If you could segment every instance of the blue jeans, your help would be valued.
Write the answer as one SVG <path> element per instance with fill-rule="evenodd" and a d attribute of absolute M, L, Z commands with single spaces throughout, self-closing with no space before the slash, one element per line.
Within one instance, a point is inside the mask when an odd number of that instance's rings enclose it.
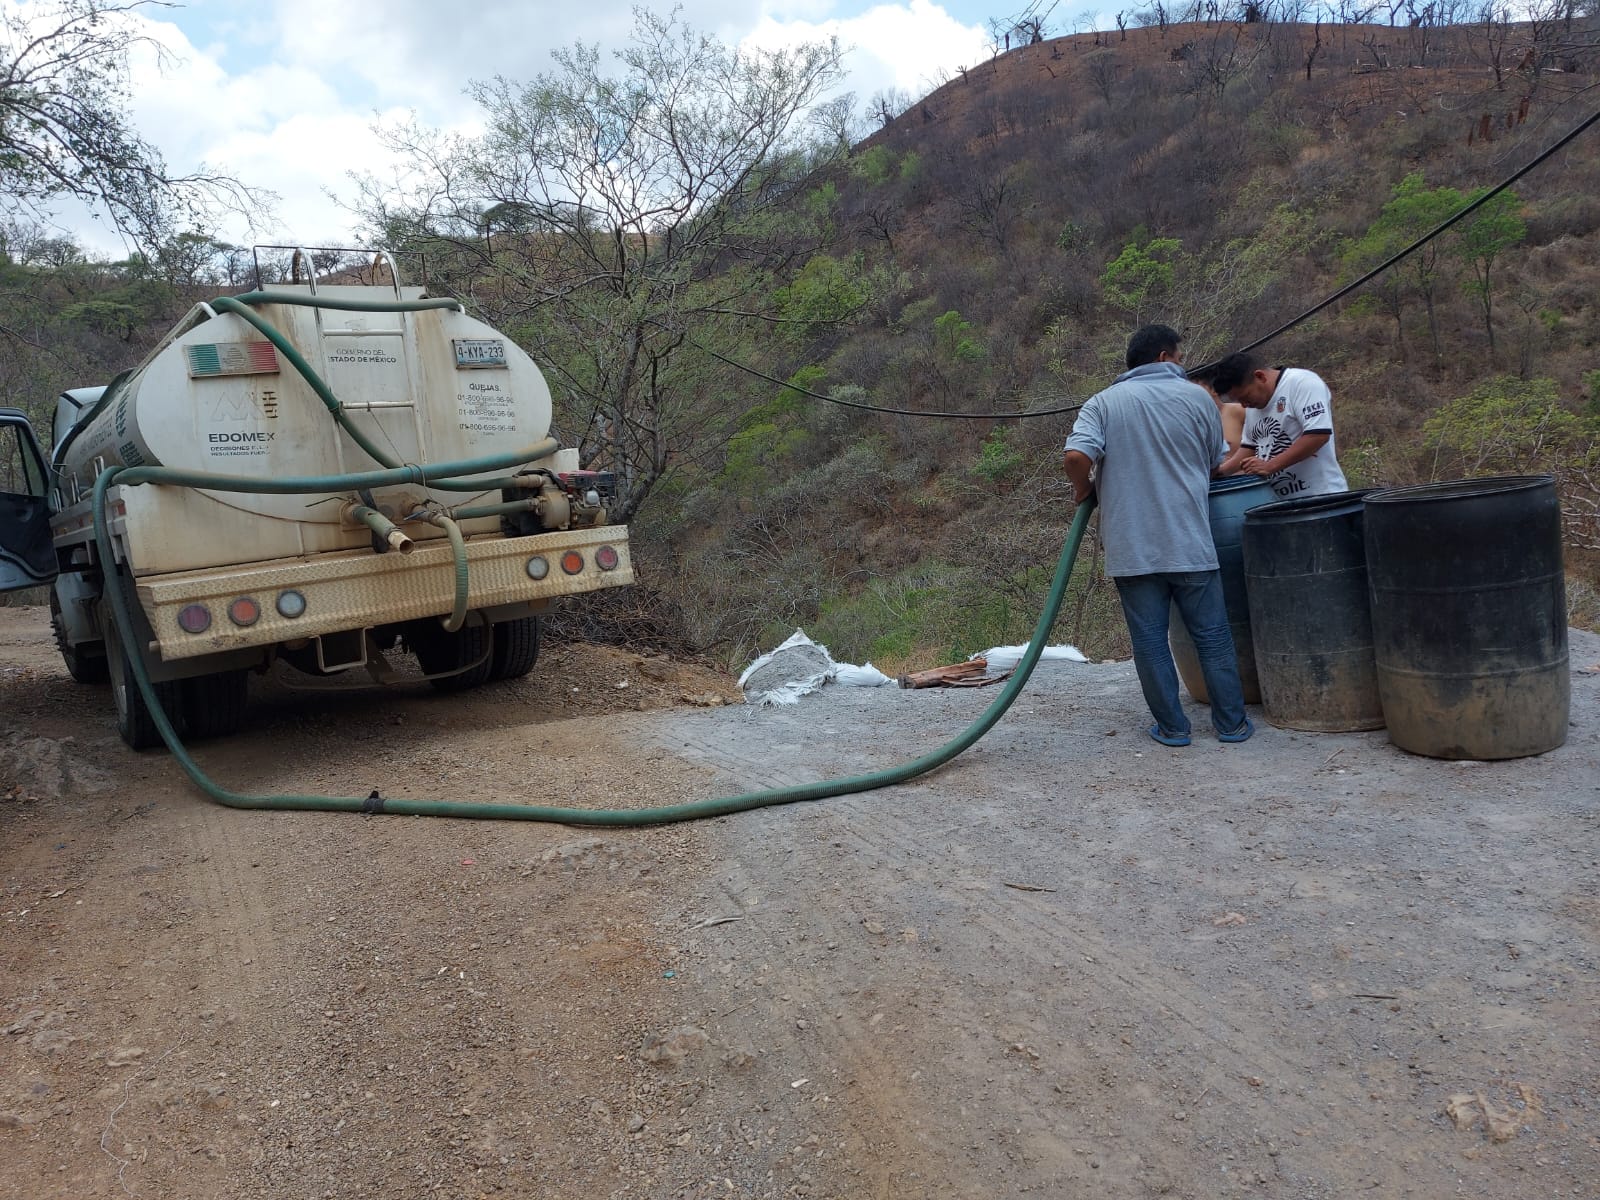
<path fill-rule="evenodd" d="M 1192 728 L 1179 700 L 1178 680 L 1168 641 L 1169 609 L 1175 602 L 1194 645 L 1210 699 L 1213 725 L 1217 733 L 1231 733 L 1242 727 L 1246 719 L 1242 688 L 1218 570 L 1199 572 L 1173 572 L 1114 578 L 1130 634 L 1137 675 L 1149 709 L 1164 733 L 1188 735 Z"/>

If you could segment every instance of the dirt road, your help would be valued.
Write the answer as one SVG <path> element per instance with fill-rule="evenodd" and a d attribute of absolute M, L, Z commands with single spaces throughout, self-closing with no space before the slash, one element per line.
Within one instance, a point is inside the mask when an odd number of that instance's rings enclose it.
<path fill-rule="evenodd" d="M 993 733 L 945 769 L 896 789 L 664 829 L 594 832 L 544 825 L 225 811 L 192 791 L 164 755 L 133 755 L 117 739 L 106 695 L 67 680 L 39 610 L 0 611 L 0 1197 L 1074 1197 L 1600 1196 L 1600 738 L 1600 675 L 1574 672 L 1574 729 L 1562 750 L 1520 763 L 1450 764 L 1404 756 L 1379 734 L 1305 735 L 1265 728 L 1246 746 L 1165 750 L 1142 738 L 1138 692 L 1127 664 L 1047 664 Z M 254 694 L 252 730 L 198 755 L 220 779 L 240 787 L 618 806 L 659 804 L 857 772 L 925 751 L 964 727 L 995 693 L 828 689 L 787 710 L 706 706 L 731 685 L 703 669 L 588 647 L 550 652 L 530 678 L 463 697 L 293 694 L 272 680 Z M 1600 637 L 1573 633 L 1574 668 L 1600 664 Z"/>

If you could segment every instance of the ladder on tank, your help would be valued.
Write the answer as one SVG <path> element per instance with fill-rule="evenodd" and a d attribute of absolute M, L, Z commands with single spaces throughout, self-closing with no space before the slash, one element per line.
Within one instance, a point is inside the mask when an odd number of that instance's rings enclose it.
<path fill-rule="evenodd" d="M 387 447 L 399 462 L 425 464 L 428 458 L 423 413 L 415 399 L 421 372 L 413 323 L 417 314 L 409 312 L 361 312 L 313 307 L 317 339 L 316 369 L 353 420 L 366 413 L 363 431 L 376 445 Z M 306 286 L 312 296 L 335 296 L 358 288 L 369 298 L 372 284 L 319 284 L 308 248 L 294 247 L 290 268 L 290 284 Z M 342 430 L 337 442 L 339 471 L 366 470 L 374 466 Z M 405 300 L 397 267 L 388 251 L 375 251 L 369 269 L 375 277 L 387 269 L 395 301 Z M 396 430 L 394 420 L 382 414 L 409 409 L 411 419 Z M 346 462 L 347 450 L 356 452 L 357 463 Z"/>

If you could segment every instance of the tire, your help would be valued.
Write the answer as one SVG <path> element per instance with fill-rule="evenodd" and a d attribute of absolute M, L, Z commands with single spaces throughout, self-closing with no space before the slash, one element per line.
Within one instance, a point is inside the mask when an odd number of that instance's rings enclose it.
<path fill-rule="evenodd" d="M 117 717 L 118 730 L 124 742 L 134 750 L 150 749 L 164 744 L 154 719 L 139 690 L 131 665 L 127 660 L 119 641 L 114 632 L 107 642 L 109 672 Z M 153 685 L 158 700 L 180 738 L 185 734 L 181 688 L 177 682 L 160 682 Z"/>
<path fill-rule="evenodd" d="M 110 679 L 109 663 L 104 654 L 97 655 L 89 654 L 69 644 L 59 599 L 53 585 L 50 590 L 51 627 L 56 645 L 72 679 L 81 684 L 104 684 Z"/>
<path fill-rule="evenodd" d="M 454 634 L 448 633 L 434 621 L 426 622 L 411 633 L 408 641 L 424 673 L 430 675 L 450 671 L 456 673 L 429 680 L 436 690 L 446 693 L 460 692 L 480 686 L 490 678 L 491 660 L 485 653 L 488 648 L 489 627 L 486 623 L 469 617 L 470 623 Z"/>
<path fill-rule="evenodd" d="M 178 682 L 181 708 L 189 738 L 199 739 L 233 735 L 243 725 L 248 701 L 248 670 L 237 669 L 184 679 Z"/>
<path fill-rule="evenodd" d="M 540 646 L 540 625 L 538 616 L 528 616 L 498 623 L 493 626 L 493 643 L 490 660 L 489 680 L 521 678 L 531 671 L 538 658 Z"/>

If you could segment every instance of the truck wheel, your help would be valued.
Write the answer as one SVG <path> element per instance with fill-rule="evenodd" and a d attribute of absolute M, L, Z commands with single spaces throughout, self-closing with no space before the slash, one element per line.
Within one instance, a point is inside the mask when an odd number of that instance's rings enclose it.
<path fill-rule="evenodd" d="M 238 669 L 179 680 L 181 708 L 189 737 L 198 739 L 228 736 L 238 731 L 244 721 L 248 696 L 248 670 Z"/>
<path fill-rule="evenodd" d="M 109 678 L 108 661 L 104 655 L 93 655 L 69 644 L 59 599 L 53 586 L 50 591 L 51 626 L 55 642 L 71 677 L 77 682 L 83 684 L 99 684 L 107 682 Z"/>
<path fill-rule="evenodd" d="M 493 645 L 490 660 L 489 680 L 520 678 L 528 674 L 537 662 L 540 643 L 540 626 L 538 616 L 528 616 L 498 623 L 493 626 Z"/>
<path fill-rule="evenodd" d="M 132 749 L 143 750 L 162 745 L 162 739 L 153 716 L 145 703 L 118 637 L 114 634 L 107 639 L 108 664 L 119 731 L 125 743 Z M 153 685 L 157 698 L 180 737 L 186 733 L 183 718 L 181 689 L 176 682 L 158 682 Z"/>
<path fill-rule="evenodd" d="M 488 648 L 488 626 L 480 620 L 466 625 L 454 634 L 448 633 L 435 622 L 427 622 L 407 637 L 424 673 L 433 674 L 449 671 L 458 672 L 430 680 L 435 689 L 448 693 L 460 692 L 480 686 L 490 678 L 491 660 L 485 653 Z"/>

